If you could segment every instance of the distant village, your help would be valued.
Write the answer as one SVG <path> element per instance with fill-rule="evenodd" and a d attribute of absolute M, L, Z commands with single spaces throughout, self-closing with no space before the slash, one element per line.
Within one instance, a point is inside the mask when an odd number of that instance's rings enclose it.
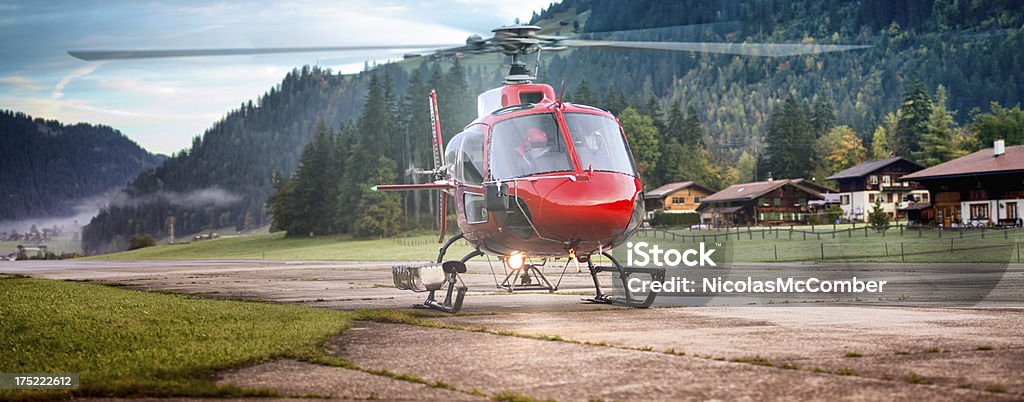
<path fill-rule="evenodd" d="M 872 213 L 882 214 L 889 220 L 906 221 L 908 225 L 928 225 L 947 228 L 1022 227 L 1021 210 L 1024 206 L 1024 145 L 1006 147 L 1000 139 L 989 148 L 927 168 L 902 157 L 868 161 L 831 175 L 825 179 L 839 184 L 837 189 L 803 178 L 770 178 L 765 181 L 736 184 L 720 190 L 691 181 L 670 183 L 648 192 L 645 196 L 648 217 L 653 222 L 692 223 L 694 228 L 741 226 L 868 222 Z M 687 214 L 691 219 L 664 219 L 671 214 Z"/>
<path fill-rule="evenodd" d="M 54 238 L 68 235 L 72 236 L 72 240 L 79 241 L 82 228 L 76 220 L 72 223 L 64 225 L 54 225 L 51 227 L 46 227 L 39 229 L 34 223 L 28 231 L 20 232 L 16 229 L 12 229 L 9 231 L 0 231 L 0 243 L 5 242 L 17 242 L 37 244 L 49 241 Z"/>

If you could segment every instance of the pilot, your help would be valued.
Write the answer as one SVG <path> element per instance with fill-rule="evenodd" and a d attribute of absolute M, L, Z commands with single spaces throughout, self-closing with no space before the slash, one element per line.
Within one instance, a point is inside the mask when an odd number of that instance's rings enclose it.
<path fill-rule="evenodd" d="M 516 149 L 517 153 L 522 157 L 528 166 L 533 166 L 538 159 L 542 157 L 550 151 L 548 144 L 548 137 L 544 130 L 538 127 L 534 127 L 527 130 L 524 140 Z"/>

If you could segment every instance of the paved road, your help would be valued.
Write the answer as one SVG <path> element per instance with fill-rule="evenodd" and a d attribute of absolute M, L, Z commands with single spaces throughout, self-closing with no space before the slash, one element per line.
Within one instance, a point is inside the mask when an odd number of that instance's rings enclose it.
<path fill-rule="evenodd" d="M 1022 266 L 972 266 L 975 275 L 947 281 L 971 290 L 999 271 L 999 282 L 979 304 L 955 296 L 936 299 L 933 286 L 913 287 L 913 283 L 963 266 L 850 264 L 846 265 L 761 264 L 745 267 L 755 277 L 796 269 L 857 271 L 858 275 L 881 275 L 903 285 L 900 294 L 871 299 L 846 298 L 739 306 L 736 299 L 718 298 L 714 306 L 656 308 L 640 310 L 581 303 L 581 295 L 592 291 L 589 276 L 570 269 L 558 293 L 497 293 L 487 263 L 475 263 L 465 279 L 471 289 L 462 314 L 432 318 L 464 329 L 442 329 L 407 325 L 361 322 L 329 345 L 329 353 L 348 359 L 364 371 L 318 366 L 300 362 L 278 361 L 221 374 L 221 383 L 277 388 L 283 395 L 396 399 L 478 399 L 478 394 L 493 395 L 505 392 L 557 400 L 692 399 L 857 399 L 1024 400 L 1024 310 L 1017 301 L 1024 300 Z M 133 288 L 183 292 L 207 297 L 274 301 L 342 309 L 371 308 L 406 309 L 423 296 L 392 288 L 388 262 L 340 262 L 268 263 L 235 261 L 135 262 L 63 262 L 0 262 L 0 272 L 56 279 L 86 280 Z M 434 387 L 365 372 L 369 370 L 386 370 L 436 383 Z M 973 307 L 934 307 L 960 303 Z"/>

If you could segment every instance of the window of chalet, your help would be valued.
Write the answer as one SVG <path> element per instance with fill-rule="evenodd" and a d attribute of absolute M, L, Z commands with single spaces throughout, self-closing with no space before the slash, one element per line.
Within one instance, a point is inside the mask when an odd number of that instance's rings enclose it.
<path fill-rule="evenodd" d="M 970 206 L 970 219 L 975 220 L 988 219 L 989 213 L 989 206 L 986 204 L 976 204 Z"/>
<path fill-rule="evenodd" d="M 877 185 L 878 183 L 878 177 L 874 175 L 870 175 L 872 176 L 869 176 L 869 183 L 873 185 Z"/>
<path fill-rule="evenodd" d="M 875 202 L 875 194 L 869 194 L 868 197 L 868 201 L 870 204 L 874 204 Z"/>
<path fill-rule="evenodd" d="M 807 200 L 806 198 L 803 198 L 799 199 L 799 205 L 802 206 L 806 206 L 807 204 Z"/>
<path fill-rule="evenodd" d="M 885 186 L 890 186 L 891 184 L 891 177 L 888 175 L 883 175 L 882 178 L 882 184 Z"/>
<path fill-rule="evenodd" d="M 841 199 L 840 197 L 841 203 L 843 205 L 849 205 L 850 203 L 850 196 L 848 195 L 841 195 Z"/>
<path fill-rule="evenodd" d="M 773 203 L 774 206 L 781 206 L 781 198 L 774 198 Z"/>
<path fill-rule="evenodd" d="M 696 197 L 695 195 L 693 202 L 696 203 L 700 203 L 700 197 Z"/>
<path fill-rule="evenodd" d="M 672 203 L 675 204 L 684 204 L 685 202 L 685 197 L 672 197 Z"/>

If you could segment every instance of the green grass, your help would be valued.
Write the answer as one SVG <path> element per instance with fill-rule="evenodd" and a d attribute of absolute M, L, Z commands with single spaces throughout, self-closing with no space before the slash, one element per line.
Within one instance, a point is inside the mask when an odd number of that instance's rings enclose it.
<path fill-rule="evenodd" d="M 180 295 L 155 294 L 89 284 L 5 276 L 0 278 L 0 355 L 0 372 L 47 373 L 80 372 L 80 389 L 51 391 L 25 390 L 0 390 L 0 399 L 49 399 L 75 397 L 191 396 L 195 397 L 258 396 L 273 395 L 270 391 L 219 387 L 211 381 L 211 375 L 221 370 L 283 357 L 309 361 L 326 361 L 323 344 L 349 327 L 351 315 L 341 312 L 294 306 L 246 302 L 203 300 Z"/>
<path fill-rule="evenodd" d="M 229 237 L 194 242 L 187 244 L 155 246 L 126 252 L 87 257 L 86 260 L 191 260 L 196 259 L 229 260 L 352 260 L 383 261 L 406 260 L 410 261 L 435 259 L 440 245 L 433 234 L 399 238 L 360 240 L 347 236 L 299 237 L 285 237 L 283 233 L 247 236 Z M 449 256 L 462 256 L 472 250 L 461 241 L 449 248 Z"/>
<path fill-rule="evenodd" d="M 764 232 L 764 239 L 756 230 L 751 236 L 743 229 L 738 239 L 734 229 L 727 242 L 733 253 L 732 262 L 820 261 L 823 248 L 826 261 L 895 262 L 920 263 L 942 262 L 953 263 L 999 263 L 1018 262 L 1018 247 L 1024 248 L 1024 230 L 1018 229 L 1004 233 L 998 230 L 986 230 L 983 239 L 980 231 L 946 232 L 940 237 L 937 231 L 922 232 L 920 236 L 917 231 L 892 229 L 885 234 L 870 230 L 865 234 L 861 227 L 850 233 L 838 233 L 833 239 L 831 226 L 815 226 L 815 233 L 794 233 L 791 239 L 786 227 L 780 227 L 780 232 Z M 285 237 L 283 233 L 228 237 L 176 245 L 163 245 L 126 252 L 87 257 L 92 260 L 184 260 L 201 259 L 224 260 L 335 260 L 396 261 L 419 261 L 432 260 L 440 246 L 432 234 L 395 238 L 363 240 L 349 236 Z M 712 235 L 718 233 L 724 242 L 724 231 L 693 231 L 677 229 L 667 232 L 677 234 L 676 239 L 664 238 L 666 232 L 635 236 L 633 240 L 659 244 L 663 247 L 679 247 L 703 240 L 700 236 L 706 234 L 708 243 L 714 241 Z M 451 259 L 471 251 L 465 241 L 459 241 L 448 251 Z M 851 227 L 840 225 L 840 230 Z"/>

